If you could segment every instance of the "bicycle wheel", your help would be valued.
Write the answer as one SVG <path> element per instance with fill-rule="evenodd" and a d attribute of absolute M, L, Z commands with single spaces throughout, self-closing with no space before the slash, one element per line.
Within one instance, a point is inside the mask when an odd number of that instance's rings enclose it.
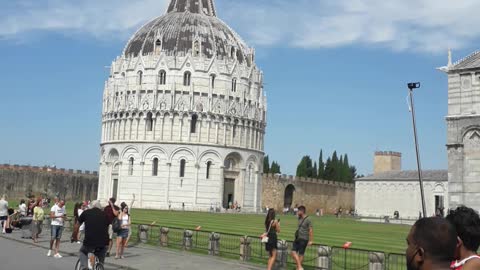
<path fill-rule="evenodd" d="M 95 266 L 95 270 L 104 270 L 104 268 L 103 264 L 99 263 L 98 262 Z"/>
<path fill-rule="evenodd" d="M 81 264 L 80 260 L 77 260 L 77 262 L 75 266 L 75 270 L 83 270 L 81 268 Z"/>

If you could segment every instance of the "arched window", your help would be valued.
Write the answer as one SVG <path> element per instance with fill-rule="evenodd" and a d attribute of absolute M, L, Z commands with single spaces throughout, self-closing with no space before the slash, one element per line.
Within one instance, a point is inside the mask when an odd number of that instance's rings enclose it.
<path fill-rule="evenodd" d="M 211 160 L 210 162 L 209 160 L 206 165 L 207 165 L 206 170 L 206 179 L 210 179 L 210 171 L 212 164 Z"/>
<path fill-rule="evenodd" d="M 200 46 L 199 41 L 195 41 L 193 47 L 194 56 L 200 56 Z"/>
<path fill-rule="evenodd" d="M 155 51 L 158 55 L 161 51 L 161 47 L 162 43 L 160 39 L 157 39 L 155 43 Z"/>
<path fill-rule="evenodd" d="M 233 78 L 232 81 L 232 92 L 236 92 L 237 79 L 235 78 Z"/>
<path fill-rule="evenodd" d="M 165 70 L 161 70 L 160 72 L 159 70 L 158 79 L 158 84 L 161 85 L 165 85 L 166 83 L 166 72 Z"/>
<path fill-rule="evenodd" d="M 152 118 L 153 116 L 151 112 L 150 111 L 147 115 L 146 120 L 146 130 L 148 131 L 152 131 L 153 129 L 153 120 Z"/>
<path fill-rule="evenodd" d="M 191 133 L 196 133 L 196 129 L 198 118 L 199 117 L 195 114 L 193 115 L 192 116 L 190 130 Z"/>
<path fill-rule="evenodd" d="M 180 177 L 185 177 L 185 173 L 186 161 L 187 160 L 183 159 L 180 162 Z"/>
<path fill-rule="evenodd" d="M 134 159 L 132 156 L 129 160 L 128 175 L 132 176 L 133 174 L 133 173 L 134 167 L 133 169 L 134 163 Z"/>
<path fill-rule="evenodd" d="M 191 80 L 191 73 L 188 71 L 184 73 L 184 86 L 190 86 Z"/>
<path fill-rule="evenodd" d="M 157 176 L 158 174 L 158 165 L 159 161 L 158 158 L 154 158 L 153 160 L 152 169 L 152 176 Z"/>
<path fill-rule="evenodd" d="M 226 160 L 224 165 L 227 170 L 233 170 L 235 167 L 235 161 L 232 159 L 230 158 Z"/>
<path fill-rule="evenodd" d="M 215 74 L 211 74 L 210 77 L 210 81 L 211 89 L 214 89 L 215 87 L 215 82 L 216 76 Z"/>
<path fill-rule="evenodd" d="M 142 71 L 138 71 L 137 76 L 137 85 L 141 85 L 143 80 L 143 73 Z"/>
<path fill-rule="evenodd" d="M 249 183 L 252 183 L 253 177 L 253 166 L 251 165 L 249 165 L 248 171 L 248 175 Z"/>

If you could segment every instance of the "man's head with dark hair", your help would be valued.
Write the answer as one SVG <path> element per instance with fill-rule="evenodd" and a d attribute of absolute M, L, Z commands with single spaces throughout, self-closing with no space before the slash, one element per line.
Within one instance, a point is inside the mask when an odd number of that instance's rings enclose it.
<path fill-rule="evenodd" d="M 298 212 L 297 213 L 300 218 L 303 218 L 306 214 L 306 210 L 305 206 L 301 205 L 303 206 L 299 206 L 298 208 Z"/>
<path fill-rule="evenodd" d="M 406 252 L 408 270 L 422 270 L 443 269 L 441 268 L 449 269 L 450 263 L 454 260 L 457 243 L 457 234 L 454 227 L 444 218 L 436 217 L 424 218 L 417 221 L 411 229 L 407 239 L 408 246 Z"/>
<path fill-rule="evenodd" d="M 456 209 L 451 211 L 446 218 L 455 228 L 459 237 L 461 241 L 459 246 L 459 250 L 457 250 L 457 256 L 461 257 L 461 253 L 473 252 L 476 253 L 480 246 L 480 218 L 478 213 L 474 210 L 465 206 L 461 206 Z M 464 259 L 462 258 L 456 258 L 459 259 Z"/>
<path fill-rule="evenodd" d="M 113 197 L 108 200 L 113 204 L 115 204 L 116 200 L 117 199 Z"/>

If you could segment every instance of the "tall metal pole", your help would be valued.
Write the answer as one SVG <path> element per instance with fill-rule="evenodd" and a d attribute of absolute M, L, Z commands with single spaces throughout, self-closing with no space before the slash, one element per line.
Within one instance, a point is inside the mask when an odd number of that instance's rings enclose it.
<path fill-rule="evenodd" d="M 420 87 L 420 83 L 410 83 L 408 84 L 409 90 L 409 94 L 411 107 L 411 111 L 413 124 L 414 137 L 415 141 L 416 154 L 418 173 L 420 187 L 421 195 L 422 209 L 423 213 L 423 217 L 426 217 L 427 215 L 425 200 L 423 181 L 422 174 L 420 155 L 419 150 L 419 146 L 417 134 L 416 122 L 415 111 L 413 95 L 413 90 Z"/>

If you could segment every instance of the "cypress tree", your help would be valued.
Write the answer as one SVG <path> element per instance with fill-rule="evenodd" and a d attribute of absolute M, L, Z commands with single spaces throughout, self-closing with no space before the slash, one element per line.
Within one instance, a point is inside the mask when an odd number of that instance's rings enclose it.
<path fill-rule="evenodd" d="M 323 150 L 321 150 L 319 159 L 318 168 L 318 172 L 317 174 L 319 179 L 324 179 L 325 177 L 325 164 L 323 160 Z"/>
<path fill-rule="evenodd" d="M 270 166 L 269 157 L 268 155 L 264 157 L 263 173 L 264 172 L 266 174 L 270 173 Z"/>
<path fill-rule="evenodd" d="M 314 178 L 318 178 L 318 175 L 317 162 L 314 162 L 314 166 L 312 172 L 312 177 Z"/>

